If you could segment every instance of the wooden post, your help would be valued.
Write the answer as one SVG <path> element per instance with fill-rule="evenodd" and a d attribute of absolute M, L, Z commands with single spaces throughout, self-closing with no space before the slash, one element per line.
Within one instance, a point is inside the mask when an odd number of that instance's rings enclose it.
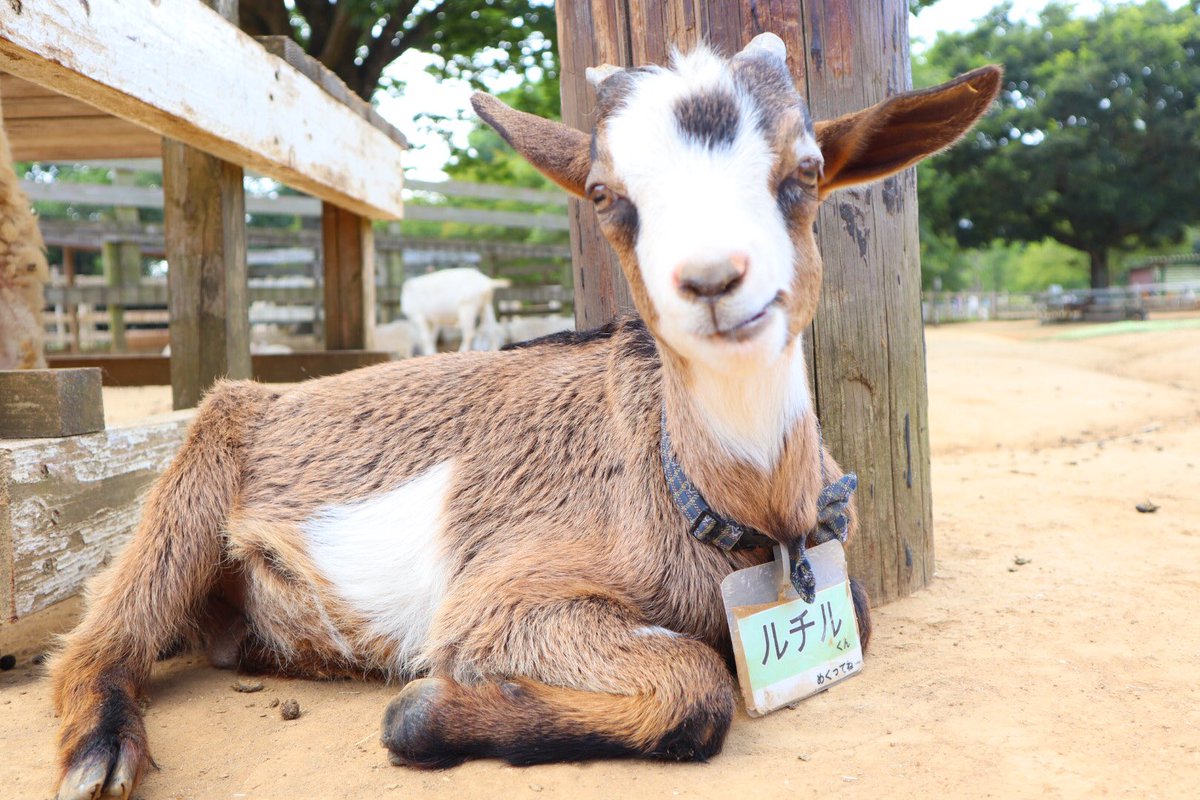
<path fill-rule="evenodd" d="M 168 263 L 168 296 L 173 404 L 175 409 L 194 407 L 212 383 L 222 377 L 246 379 L 251 378 L 248 307 L 248 277 L 246 257 L 245 203 L 242 168 L 182 143 L 163 138 L 164 237 Z M 237 24 L 237 0 L 203 0 L 231 23 Z"/>
<path fill-rule="evenodd" d="M 821 302 L 809 338 L 814 393 L 827 444 L 843 466 L 859 474 L 859 533 L 849 552 L 851 572 L 863 580 L 877 603 L 891 601 L 929 583 L 933 573 L 926 382 L 921 311 L 915 175 L 911 170 L 875 186 L 839 192 L 825 202 L 816 225 L 826 268 Z M 584 68 L 606 62 L 621 65 L 665 63 L 671 44 L 687 49 L 702 38 L 727 53 L 734 53 L 759 32 L 772 31 L 786 41 L 792 73 L 807 95 L 815 119 L 829 118 L 861 108 L 910 87 L 906 0 L 884 0 L 870 5 L 841 0 L 746 0 L 726 3 L 701 3 L 690 0 L 562 0 L 557 4 L 564 121 L 587 131 L 596 100 L 584 77 Z M 571 209 L 577 320 L 581 326 L 605 322 L 629 300 L 610 248 L 602 240 L 590 209 L 573 202 Z"/>
<path fill-rule="evenodd" d="M 404 255 L 402 250 L 394 249 L 383 252 L 383 264 L 385 284 L 388 288 L 397 290 L 392 296 L 398 298 L 398 293 L 402 288 L 405 277 Z M 401 317 L 399 299 L 388 301 L 386 308 L 386 315 L 382 321 L 390 322 Z M 389 222 L 387 230 L 388 236 L 392 238 L 401 238 L 401 227 L 399 222 Z"/>
<path fill-rule="evenodd" d="M 102 266 L 107 285 L 113 287 L 136 286 L 141 280 L 141 253 L 138 244 L 118 239 L 111 241 L 105 241 L 102 246 Z M 110 341 L 110 350 L 114 352 L 125 352 L 126 346 L 123 305 L 110 305 L 108 309 Z M 140 221 L 138 208 L 118 206 L 113 209 L 114 220 L 122 226 L 136 226 Z M 113 171 L 113 184 L 117 186 L 132 186 L 133 172 L 119 168 Z"/>
<path fill-rule="evenodd" d="M 375 268 L 374 239 L 371 221 L 355 213 L 329 203 L 324 203 L 322 217 L 324 281 L 324 333 L 326 350 L 355 349 L 371 349 L 374 341 L 375 313 Z"/>
<path fill-rule="evenodd" d="M 80 321 L 78 304 L 72 301 L 67 303 L 67 310 L 71 332 L 71 352 L 77 353 L 81 351 Z M 65 245 L 62 249 L 63 257 L 63 268 L 66 287 L 69 289 L 75 286 L 76 280 L 76 265 L 74 248 Z"/>
<path fill-rule="evenodd" d="M 250 361 L 243 169 L 176 141 L 163 139 L 164 231 L 168 265 L 168 295 L 173 403 L 177 409 L 195 406 L 209 386 L 220 377 L 250 378 Z"/>

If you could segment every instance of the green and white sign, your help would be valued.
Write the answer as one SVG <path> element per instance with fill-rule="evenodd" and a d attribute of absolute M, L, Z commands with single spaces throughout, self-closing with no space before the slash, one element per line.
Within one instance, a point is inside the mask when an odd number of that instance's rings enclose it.
<path fill-rule="evenodd" d="M 862 651 L 852 597 L 845 571 L 845 557 L 839 542 L 831 542 L 812 549 L 809 554 L 816 578 L 817 591 L 814 603 L 807 603 L 794 594 L 786 580 L 787 562 L 773 562 L 733 573 L 722 584 L 738 670 L 748 712 L 756 717 L 820 691 L 862 670 Z"/>

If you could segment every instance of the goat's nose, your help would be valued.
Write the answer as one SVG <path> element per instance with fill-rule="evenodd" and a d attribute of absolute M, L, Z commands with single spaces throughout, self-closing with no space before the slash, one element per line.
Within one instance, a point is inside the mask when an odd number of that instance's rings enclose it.
<path fill-rule="evenodd" d="M 702 262 L 687 262 L 676 268 L 675 279 L 680 292 L 687 297 L 710 299 L 719 297 L 730 293 L 738 287 L 745 277 L 748 267 L 748 256 L 743 253 L 734 253 L 724 259 Z"/>

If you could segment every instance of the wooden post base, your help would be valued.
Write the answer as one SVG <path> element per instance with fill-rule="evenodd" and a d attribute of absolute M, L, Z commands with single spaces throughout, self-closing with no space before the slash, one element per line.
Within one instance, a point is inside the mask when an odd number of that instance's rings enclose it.
<path fill-rule="evenodd" d="M 9 371 L 0 371 L 0 439 L 21 439 L 71 436 L 99 431 L 105 428 L 100 368 L 77 368 Z"/>

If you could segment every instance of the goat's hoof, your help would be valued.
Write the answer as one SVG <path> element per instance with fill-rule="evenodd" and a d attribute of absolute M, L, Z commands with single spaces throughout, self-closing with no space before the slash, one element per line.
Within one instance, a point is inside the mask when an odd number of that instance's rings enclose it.
<path fill-rule="evenodd" d="M 86 751 L 67 771 L 60 782 L 56 800 L 95 800 L 99 798 L 120 798 L 128 800 L 133 790 L 141 765 L 141 756 L 137 747 L 129 743 L 112 742 L 109 746 L 97 745 Z"/>
<path fill-rule="evenodd" d="M 437 705 L 450 683 L 443 678 L 422 678 L 411 681 L 389 704 L 384 714 L 381 729 L 381 743 L 390 751 L 389 760 L 393 765 L 429 769 L 447 768 L 462 763 L 464 757 L 454 753 L 453 749 L 440 733 L 437 717 Z"/>

